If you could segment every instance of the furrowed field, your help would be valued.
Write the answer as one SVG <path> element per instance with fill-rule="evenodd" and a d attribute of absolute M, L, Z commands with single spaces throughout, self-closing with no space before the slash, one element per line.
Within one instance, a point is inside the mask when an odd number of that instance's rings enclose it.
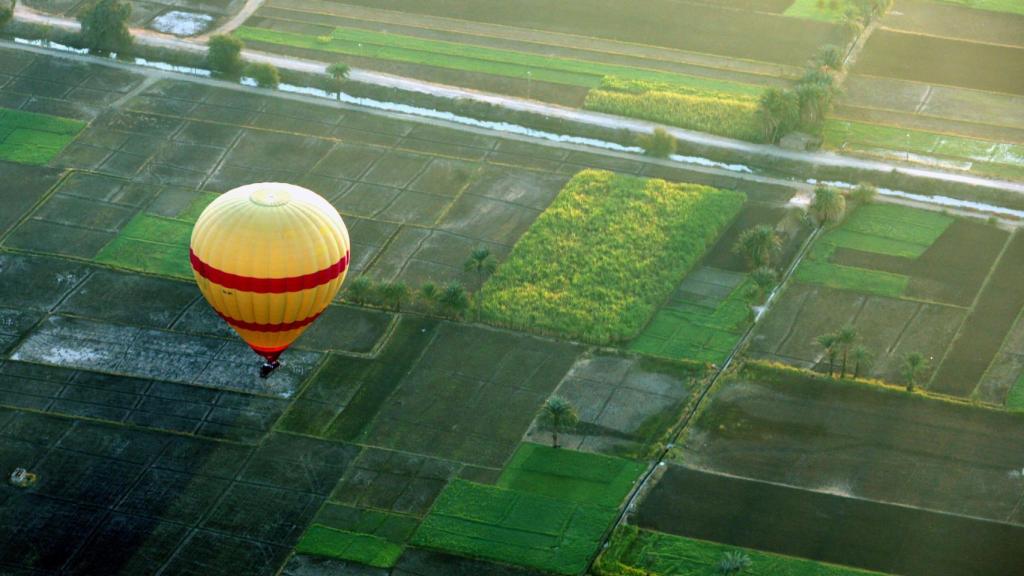
<path fill-rule="evenodd" d="M 529 328 L 601 343 L 624 340 L 636 335 L 738 212 L 745 199 L 745 194 L 702 186 L 643 179 L 588 169 L 576 175 L 521 239 L 483 288 L 482 318 L 499 325 Z"/>

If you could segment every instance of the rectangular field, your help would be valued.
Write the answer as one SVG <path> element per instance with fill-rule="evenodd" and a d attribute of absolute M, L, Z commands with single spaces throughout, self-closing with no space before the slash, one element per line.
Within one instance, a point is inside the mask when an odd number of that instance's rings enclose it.
<path fill-rule="evenodd" d="M 637 334 L 697 260 L 709 248 L 739 210 L 746 196 L 741 193 L 701 186 L 635 178 L 590 170 L 577 174 L 521 240 L 483 288 L 483 318 L 500 325 L 522 327 L 566 335 L 601 343 L 624 340 Z M 565 276 L 565 270 L 575 270 L 572 277 Z"/>
<path fill-rule="evenodd" d="M 615 508 L 607 508 L 548 497 L 528 492 L 515 491 L 454 479 L 440 496 L 412 539 L 413 545 L 474 557 L 480 557 L 562 574 L 577 574 L 582 571 L 598 548 L 600 539 L 616 514 Z"/>
<path fill-rule="evenodd" d="M 32 165 L 46 165 L 63 150 L 78 134 L 85 127 L 85 123 L 77 120 L 5 108 L 0 108 L 0 160 Z"/>
<path fill-rule="evenodd" d="M 877 573 L 794 557 L 764 552 L 750 548 L 738 548 L 733 545 L 690 538 L 628 526 L 623 526 L 614 533 L 609 547 L 599 559 L 597 573 L 611 575 L 624 573 L 628 570 L 642 571 L 645 576 L 667 576 L 681 574 L 705 576 L 720 573 L 719 565 L 724 555 L 731 552 L 741 552 L 751 560 L 751 566 L 742 572 L 755 576 L 866 576 Z"/>
<path fill-rule="evenodd" d="M 1024 560 L 1024 549 L 1017 544 L 1024 535 L 1024 527 L 847 497 L 833 489 L 826 491 L 810 491 L 731 476 L 723 476 L 672 465 L 640 506 L 637 522 L 640 527 L 686 537 L 816 560 L 825 564 L 803 564 L 793 561 L 774 564 L 775 556 L 761 557 L 745 573 L 769 575 L 784 574 L 864 574 L 858 570 L 843 570 L 835 564 L 910 576 L 971 576 L 1015 570 Z M 676 571 L 696 559 L 688 554 L 676 560 L 680 543 L 663 537 L 647 541 L 658 548 L 651 551 L 650 564 L 669 568 L 667 574 L 690 573 Z M 686 551 L 693 553 L 701 549 L 687 546 Z M 695 574 L 715 573 L 705 569 Z M 907 530 L 915 535 L 907 539 Z"/>
<path fill-rule="evenodd" d="M 960 86 L 982 90 L 1024 95 L 1024 47 L 984 44 L 966 41 L 899 32 L 882 28 L 874 33 L 866 45 L 855 67 L 855 73 L 911 80 L 928 83 Z"/>
<path fill-rule="evenodd" d="M 900 388 L 839 381 L 785 367 L 749 365 L 715 390 L 712 400 L 691 427 L 674 458 L 692 468 L 786 484 L 790 486 L 980 518 L 1024 526 L 1024 516 L 1017 505 L 1020 494 L 1019 478 L 1007 474 L 1019 457 L 1019 445 L 1024 438 L 1024 415 L 908 394 Z"/>

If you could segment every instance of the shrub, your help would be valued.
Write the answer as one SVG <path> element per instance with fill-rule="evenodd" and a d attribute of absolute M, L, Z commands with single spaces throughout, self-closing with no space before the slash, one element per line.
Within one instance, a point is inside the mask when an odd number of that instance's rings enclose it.
<path fill-rule="evenodd" d="M 102 51 L 122 51 L 130 47 L 132 43 L 132 38 L 127 25 L 132 9 L 130 4 L 117 0 L 96 0 L 84 8 L 78 15 L 78 19 L 81 24 L 81 38 L 86 47 L 93 50 Z"/>
<path fill-rule="evenodd" d="M 16 0 L 11 0 L 9 7 L 0 7 L 0 29 L 4 26 L 13 18 L 14 10 L 16 6 Z"/>
<path fill-rule="evenodd" d="M 207 64 L 212 71 L 230 77 L 236 77 L 241 74 L 244 64 L 241 58 L 241 52 L 244 46 L 241 40 L 232 36 L 222 35 L 216 35 L 211 37 L 208 43 Z"/>
<path fill-rule="evenodd" d="M 367 277 L 361 276 L 352 280 L 346 288 L 345 295 L 345 299 L 354 303 L 362 305 L 370 302 L 373 298 L 376 289 L 372 281 Z"/>
<path fill-rule="evenodd" d="M 534 223 L 483 288 L 482 317 L 496 324 L 557 333 L 597 343 L 620 341 L 636 335 L 739 210 L 745 198 L 742 193 L 689 184 L 679 184 L 615 174 L 606 171 L 584 170 L 570 180 L 545 212 Z"/>
<path fill-rule="evenodd" d="M 658 127 L 654 130 L 652 134 L 642 134 L 637 137 L 637 142 L 639 146 L 643 147 L 646 155 L 658 158 L 666 158 L 675 153 L 677 145 L 676 139 L 663 128 Z"/>
<path fill-rule="evenodd" d="M 269 63 L 250 63 L 246 69 L 247 74 L 254 79 L 260 88 L 276 88 L 280 83 L 280 75 L 277 67 Z"/>
<path fill-rule="evenodd" d="M 861 182 L 850 193 L 850 199 L 859 205 L 871 204 L 875 199 L 879 191 L 871 184 Z"/>

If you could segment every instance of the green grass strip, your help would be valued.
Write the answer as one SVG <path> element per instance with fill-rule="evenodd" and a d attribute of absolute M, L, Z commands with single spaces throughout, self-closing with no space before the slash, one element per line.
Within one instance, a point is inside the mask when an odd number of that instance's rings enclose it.
<path fill-rule="evenodd" d="M 853 7 L 849 0 L 795 0 L 783 13 L 784 16 L 812 20 L 831 22 L 841 22 L 847 10 Z"/>
<path fill-rule="evenodd" d="M 529 492 L 582 503 L 617 508 L 628 493 L 637 477 L 643 472 L 645 466 L 641 463 L 621 458 L 554 448 L 531 443 L 522 443 L 497 482 L 498 487 Z"/>
<path fill-rule="evenodd" d="M 295 548 L 298 553 L 339 559 L 356 562 L 379 568 L 389 568 L 395 565 L 404 548 L 382 538 L 366 534 L 360 534 L 326 527 L 316 523 L 309 528 Z"/>
<path fill-rule="evenodd" d="M 842 225 L 841 230 L 860 233 L 898 242 L 914 244 L 926 247 L 934 243 L 954 221 L 953 217 L 937 212 L 892 204 L 870 204 L 857 208 Z"/>
<path fill-rule="evenodd" d="M 941 156 L 957 159 L 1015 166 L 1024 166 L 1024 145 L 992 141 L 860 122 L 832 119 L 825 122 L 824 139 L 827 146 L 834 148 L 850 147 L 863 149 L 868 148 L 879 148 L 897 151 L 908 151 L 915 154 Z"/>
<path fill-rule="evenodd" d="M 616 531 L 608 549 L 597 562 L 595 573 L 604 576 L 625 576 L 630 575 L 667 576 L 681 574 L 692 576 L 711 576 L 720 574 L 718 567 L 725 553 L 736 551 L 746 554 L 751 559 L 751 565 L 742 571 L 743 576 L 865 576 L 879 573 L 772 553 L 641 529 L 631 526 L 625 526 Z"/>
<path fill-rule="evenodd" d="M 605 76 L 617 76 L 631 80 L 638 80 L 748 94 L 760 89 L 745 84 L 717 81 L 693 76 L 677 74 L 648 69 L 561 58 L 485 47 L 349 28 L 336 28 L 329 39 L 310 35 L 283 32 L 245 26 L 235 30 L 233 34 L 242 39 L 342 54 L 427 65 L 459 70 L 587 87 L 597 87 Z"/>
<path fill-rule="evenodd" d="M 0 108 L 0 160 L 32 165 L 46 165 L 65 148 L 86 125 L 86 123 L 71 119 L 4 108 Z"/>
<path fill-rule="evenodd" d="M 909 277 L 880 271 L 839 265 L 828 262 L 805 260 L 798 268 L 794 276 L 795 280 L 799 282 L 895 298 L 900 298 L 904 293 L 909 282 Z"/>

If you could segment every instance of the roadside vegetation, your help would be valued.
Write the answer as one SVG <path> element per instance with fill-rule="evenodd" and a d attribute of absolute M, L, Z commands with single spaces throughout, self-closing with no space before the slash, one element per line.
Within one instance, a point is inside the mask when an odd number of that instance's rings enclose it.
<path fill-rule="evenodd" d="M 519 241 L 508 258 L 483 287 L 482 319 L 499 325 L 558 334 L 597 343 L 621 341 L 635 336 L 737 213 L 746 198 L 742 193 L 689 184 L 673 184 L 660 180 L 639 178 L 587 169 L 574 177 Z"/>

